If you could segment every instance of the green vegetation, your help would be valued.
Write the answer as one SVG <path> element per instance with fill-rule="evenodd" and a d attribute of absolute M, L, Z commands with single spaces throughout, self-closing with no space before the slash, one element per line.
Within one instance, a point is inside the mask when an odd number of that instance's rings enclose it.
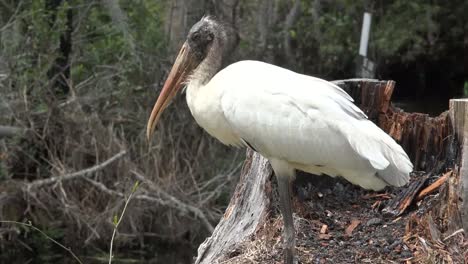
<path fill-rule="evenodd" d="M 396 1 L 306 0 L 203 1 L 106 0 L 98 1 L 76 0 L 3 0 L 0 5 L 0 124 L 30 129 L 30 134 L 13 138 L 0 138 L 0 188 L 15 213 L 1 214 L 15 219 L 0 219 L 19 221 L 30 219 L 51 237 L 68 246 L 81 249 L 77 254 L 99 251 L 107 252 L 115 225 L 109 220 L 121 210 L 126 193 L 137 179 L 141 184 L 124 217 L 118 218 L 119 229 L 116 235 L 114 252 L 118 255 L 119 249 L 148 249 L 148 245 L 158 245 L 156 250 L 168 249 L 167 245 L 182 244 L 189 260 L 187 245 L 197 246 L 221 217 L 230 197 L 243 157 L 243 152 L 222 146 L 203 132 L 194 122 L 181 95 L 164 116 L 153 141 L 148 143 L 144 136 L 146 120 L 172 60 L 191 25 L 208 12 L 237 25 L 242 39 L 233 61 L 241 59 L 258 59 L 328 79 L 354 78 L 363 11 L 370 11 L 374 15 L 368 56 L 377 64 L 377 78 L 397 80 L 396 95 L 402 98 L 418 98 L 434 95 L 442 100 L 468 94 L 468 80 L 462 56 L 466 51 L 467 1 Z M 11 248 L 23 243 L 33 249 L 32 255 L 63 254 L 26 229 L 20 229 L 21 237 L 13 230 L 0 232 L 0 248 Z M 101 163 L 124 149 L 129 153 L 110 166 L 71 180 L 57 180 L 46 186 L 26 188 L 41 180 L 83 170 Z M 0 210 L 7 210 L 5 204 L 0 204 Z M 198 208 L 203 216 L 193 212 Z"/>

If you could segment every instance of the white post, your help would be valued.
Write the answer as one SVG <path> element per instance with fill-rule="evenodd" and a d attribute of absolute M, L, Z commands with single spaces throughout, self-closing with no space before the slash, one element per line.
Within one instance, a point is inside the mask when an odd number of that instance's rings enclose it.
<path fill-rule="evenodd" d="M 359 54 L 363 56 L 363 57 L 367 57 L 367 52 L 369 39 L 371 23 L 371 14 L 367 12 L 365 12 L 363 16 L 363 22 L 362 26 L 360 43 Z"/>
<path fill-rule="evenodd" d="M 361 77 L 366 78 L 374 78 L 374 72 L 375 66 L 373 62 L 367 58 L 367 53 L 370 33 L 371 21 L 372 15 L 366 11 L 363 16 L 363 22 L 362 26 L 360 43 L 359 52 L 360 57 L 359 59 L 357 75 Z"/>

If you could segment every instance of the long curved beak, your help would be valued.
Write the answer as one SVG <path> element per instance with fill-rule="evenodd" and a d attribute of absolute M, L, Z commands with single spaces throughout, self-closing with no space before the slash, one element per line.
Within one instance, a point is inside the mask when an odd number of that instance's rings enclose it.
<path fill-rule="evenodd" d="M 153 133 L 162 113 L 180 89 L 187 77 L 198 64 L 193 53 L 191 51 L 189 46 L 186 41 L 182 47 L 178 55 L 170 72 L 158 98 L 154 106 L 147 124 L 147 131 L 146 135 L 148 140 L 150 139 Z"/>

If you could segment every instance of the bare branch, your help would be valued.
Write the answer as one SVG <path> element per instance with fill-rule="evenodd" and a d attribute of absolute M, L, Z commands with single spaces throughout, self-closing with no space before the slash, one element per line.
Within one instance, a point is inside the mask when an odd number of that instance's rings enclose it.
<path fill-rule="evenodd" d="M 169 194 L 160 188 L 155 184 L 142 175 L 135 171 L 131 171 L 137 178 L 139 180 L 143 183 L 147 184 L 147 185 L 161 196 L 163 197 L 163 199 L 168 201 L 167 205 L 176 209 L 184 213 L 188 213 L 188 212 L 192 213 L 201 220 L 207 229 L 211 232 L 213 232 L 214 228 L 208 220 L 203 211 L 196 207 L 188 204 L 184 203 L 175 197 Z"/>
<path fill-rule="evenodd" d="M 0 125 L 0 139 L 6 137 L 12 137 L 20 135 L 27 131 L 27 129 L 25 129 L 18 127 L 8 126 L 4 126 Z"/>
<path fill-rule="evenodd" d="M 59 181 L 74 179 L 74 178 L 87 176 L 93 173 L 106 167 L 116 160 L 120 158 L 126 154 L 127 153 L 124 149 L 112 157 L 105 161 L 100 164 L 98 164 L 89 168 L 76 172 L 60 176 L 56 176 L 45 179 L 37 180 L 30 183 L 26 185 L 26 189 L 29 190 L 32 188 L 35 188 L 50 184 Z"/>
<path fill-rule="evenodd" d="M 207 229 L 211 232 L 215 229 L 213 227 L 209 222 L 204 213 L 199 209 L 193 206 L 185 204 L 176 198 L 169 194 L 157 188 L 158 190 L 157 192 L 163 195 L 164 199 L 159 198 L 147 195 L 148 194 L 139 194 L 134 196 L 133 199 L 146 201 L 159 204 L 163 206 L 167 206 L 177 210 L 184 214 L 193 213 L 196 217 L 200 218 Z M 108 188 L 103 184 L 90 179 L 85 178 L 85 180 L 92 184 L 99 189 L 107 194 L 116 196 L 121 197 L 125 197 L 124 194 Z M 156 187 L 152 182 L 148 180 L 143 176 L 133 171 L 132 172 L 135 176 L 144 183 L 148 185 L 152 185 Z"/>

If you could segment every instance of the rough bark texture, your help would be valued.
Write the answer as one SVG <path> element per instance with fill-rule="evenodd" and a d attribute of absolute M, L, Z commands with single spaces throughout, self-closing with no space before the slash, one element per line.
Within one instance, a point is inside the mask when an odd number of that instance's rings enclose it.
<path fill-rule="evenodd" d="M 272 169 L 267 160 L 257 153 L 248 149 L 246 158 L 239 182 L 223 217 L 216 227 L 212 235 L 201 244 L 198 250 L 198 256 L 195 263 L 200 264 L 204 263 L 208 264 L 215 263 L 218 261 L 238 244 L 248 239 L 249 236 L 253 235 L 260 225 L 264 223 L 269 206 L 271 195 L 271 183 Z"/>
<path fill-rule="evenodd" d="M 447 111 L 436 117 L 431 117 L 427 114 L 421 113 L 407 113 L 398 108 L 391 106 L 390 101 L 394 88 L 396 82 L 390 81 L 382 81 L 363 79 L 350 79 L 334 82 L 345 90 L 355 99 L 355 103 L 367 114 L 370 120 L 379 125 L 382 129 L 393 137 L 406 151 L 415 165 L 415 170 L 431 171 L 434 169 L 440 171 L 442 166 L 445 162 L 445 158 L 452 139 L 453 132 L 449 116 Z"/>
<path fill-rule="evenodd" d="M 415 170 L 434 171 L 439 172 L 446 160 L 447 154 L 452 150 L 448 149 L 453 138 L 453 133 L 448 111 L 436 117 L 429 117 L 429 115 L 420 113 L 406 113 L 397 108 L 391 107 L 379 121 L 380 127 L 400 143 L 405 149 L 411 158 L 415 166 Z"/>
<path fill-rule="evenodd" d="M 415 170 L 425 171 L 413 174 L 411 183 L 388 202 L 384 212 L 400 215 L 412 208 L 412 213 L 404 215 L 398 228 L 400 234 L 406 234 L 402 239 L 412 253 L 412 259 L 419 263 L 425 263 L 432 260 L 436 263 L 450 259 L 461 259 L 464 253 L 459 250 L 466 241 L 461 234 L 462 216 L 461 211 L 466 212 L 466 206 L 461 203 L 462 199 L 468 199 L 462 190 L 467 187 L 467 170 L 468 154 L 460 152 L 460 147 L 456 142 L 462 142 L 467 129 L 464 121 L 465 115 L 465 105 L 452 100 L 450 110 L 436 117 L 432 117 L 422 113 L 406 113 L 390 104 L 390 99 L 395 85 L 394 81 L 382 81 L 363 79 L 351 79 L 334 82 L 344 89 L 355 99 L 355 103 L 377 124 L 399 142 L 407 152 L 415 165 Z M 249 263 L 225 260 L 239 258 L 237 250 L 242 243 L 256 239 L 264 234 L 273 232 L 275 220 L 269 219 L 267 211 L 271 210 L 270 203 L 272 198 L 270 176 L 272 172 L 266 160 L 259 155 L 249 151 L 239 183 L 223 218 L 219 223 L 212 236 L 200 246 L 196 263 L 218 263 L 224 261 L 228 263 Z M 416 211 L 414 207 L 410 207 L 417 200 L 421 200 Z M 328 239 L 330 235 L 320 234 L 318 239 Z M 296 203 L 296 210 L 302 211 L 303 206 Z M 428 195 L 435 193 L 440 186 L 440 194 Z M 377 201 L 375 205 L 377 209 L 382 201 Z M 454 171 L 442 175 L 447 170 Z M 256 233 L 260 226 L 262 230 Z M 455 123 L 455 130 L 451 127 Z M 298 213 L 304 215 L 304 211 Z M 435 258 L 430 254 L 436 254 Z"/>
<path fill-rule="evenodd" d="M 452 120 L 454 131 L 458 141 L 461 143 L 460 168 L 458 173 L 457 184 L 453 187 L 458 188 L 454 191 L 459 197 L 461 202 L 459 206 L 460 213 L 462 224 L 465 230 L 468 230 L 468 114 L 468 99 L 451 99 L 450 102 L 450 107 L 449 111 L 451 120 Z"/>

